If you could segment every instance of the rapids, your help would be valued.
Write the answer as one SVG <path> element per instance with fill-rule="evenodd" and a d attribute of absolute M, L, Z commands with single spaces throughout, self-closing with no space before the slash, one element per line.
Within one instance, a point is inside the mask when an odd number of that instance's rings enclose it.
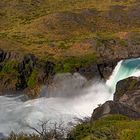
<path fill-rule="evenodd" d="M 113 72 L 110 78 L 106 83 L 102 82 L 94 81 L 93 84 L 79 89 L 75 91 L 75 85 L 74 87 L 71 83 L 76 84 L 80 81 L 80 85 L 82 79 L 85 80 L 85 78 L 80 75 L 80 79 L 78 75 L 74 78 L 77 78 L 81 80 L 77 80 L 73 79 L 69 81 L 71 82 L 63 82 L 62 85 L 67 83 L 67 86 L 65 86 L 65 90 L 63 92 L 65 91 L 66 95 L 70 95 L 70 92 L 75 93 L 71 96 L 69 97 L 65 96 L 61 96 L 61 90 L 59 90 L 59 97 L 42 97 L 34 100 L 30 100 L 25 102 L 21 101 L 20 97 L 16 97 L 0 96 L 0 134 L 7 135 L 12 131 L 16 132 L 31 132 L 31 130 L 28 126 L 36 127 L 37 129 L 39 121 L 44 121 L 49 120 L 52 122 L 58 122 L 63 121 L 65 126 L 67 126 L 69 122 L 75 122 L 75 118 L 83 118 L 91 115 L 93 111 L 99 104 L 103 104 L 105 101 L 114 99 L 113 98 L 113 94 L 115 91 L 115 87 L 117 82 L 128 77 L 133 76 L 140 76 L 140 59 L 131 59 L 129 60 L 124 60 L 119 62 Z"/>

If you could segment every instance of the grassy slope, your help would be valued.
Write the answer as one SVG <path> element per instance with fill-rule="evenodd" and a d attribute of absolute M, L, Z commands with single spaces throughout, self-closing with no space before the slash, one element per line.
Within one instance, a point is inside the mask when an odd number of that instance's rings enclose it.
<path fill-rule="evenodd" d="M 140 138 L 140 121 L 137 121 L 131 120 L 124 116 L 118 115 L 114 115 L 96 121 L 91 123 L 85 123 L 77 125 L 73 130 L 70 135 L 70 140 L 139 140 Z"/>
<path fill-rule="evenodd" d="M 140 14 L 134 13 L 135 16 L 131 15 L 137 6 L 140 0 L 120 0 L 122 1 L 114 0 L 2 0 L 0 3 L 0 48 L 5 50 L 17 52 L 23 55 L 30 53 L 35 54 L 39 59 L 39 63 L 45 62 L 48 59 L 52 61 L 56 64 L 55 68 L 55 72 L 69 72 L 78 67 L 78 68 L 96 62 L 100 57 L 104 51 L 104 48 L 108 47 L 111 52 L 118 48 L 117 45 L 122 46 L 127 46 L 127 41 L 125 40 L 130 32 L 136 32 L 140 33 L 140 21 L 136 17 Z M 2 64 L 8 66 L 9 71 L 3 67 L 0 72 L 0 77 L 4 83 L 11 82 L 13 86 L 18 80 L 17 64 L 8 61 Z M 27 84 L 31 86 L 35 84 L 35 81 L 34 81 L 36 73 L 32 73 L 30 79 Z M 113 43 L 115 39 L 118 44 L 115 46 L 110 42 L 113 41 Z M 135 43 L 136 42 L 140 43 L 136 33 Z M 16 77 L 15 78 L 14 82 L 12 77 Z M 64 64 L 62 69 L 62 63 Z"/>
<path fill-rule="evenodd" d="M 112 115 L 114 116 L 109 116 L 107 117 L 91 123 L 84 123 L 80 124 L 73 128 L 69 135 L 68 133 L 68 137 L 69 138 L 65 139 L 63 137 L 59 139 L 68 140 L 139 140 L 140 138 L 140 121 L 136 120 L 131 120 L 124 116 L 118 115 Z M 42 138 L 35 134 L 27 135 L 28 134 L 24 134 L 20 133 L 22 134 L 11 134 L 6 140 L 28 140 L 41 140 Z"/>
<path fill-rule="evenodd" d="M 7 50 L 11 50 L 24 53 L 33 53 L 42 59 L 48 59 L 49 57 L 63 60 L 67 55 L 68 59 L 64 61 L 66 61 L 66 66 L 65 70 L 68 71 L 72 68 L 69 65 L 70 62 L 72 66 L 77 62 L 82 63 L 92 62 L 95 58 L 96 55 L 88 42 L 84 43 L 83 47 L 81 47 L 82 42 L 87 39 L 97 38 L 101 36 L 106 39 L 119 37 L 122 39 L 126 36 L 128 32 L 135 31 L 140 32 L 139 20 L 132 23 L 126 19 L 127 24 L 114 21 L 114 20 L 105 18 L 104 15 L 109 9 L 110 11 L 110 6 L 118 5 L 122 6 L 126 6 L 125 10 L 127 11 L 130 7 L 136 4 L 136 0 L 122 0 L 120 1 L 114 0 L 50 0 L 3 0 L 0 3 L 0 47 Z M 82 124 L 77 126 L 73 131 L 73 138 L 80 140 L 80 139 L 87 140 L 91 139 L 100 140 L 108 139 L 127 140 L 140 140 L 140 122 L 138 121 L 128 120 L 124 118 L 124 120 L 113 117 L 114 118 L 103 119 L 91 124 Z M 10 69 L 10 74 L 12 67 L 7 64 L 2 72 L 7 73 Z M 76 58 L 72 60 L 69 57 L 71 56 L 79 56 L 80 58 Z M 89 9 L 93 15 L 86 13 L 86 9 Z M 33 85 L 32 78 L 28 84 Z M 81 61 L 81 56 L 84 56 L 84 58 Z M 15 73 L 13 68 L 11 72 Z M 59 67 L 55 68 L 59 71 Z"/>
<path fill-rule="evenodd" d="M 72 1 L 64 0 L 43 0 L 39 1 L 29 0 L 21 0 L 23 1 L 15 0 L 4 0 L 0 2 L 0 10 L 0 47 L 9 50 L 19 51 L 23 53 L 27 53 L 31 52 L 38 56 L 42 58 L 46 58 L 46 56 L 51 56 L 58 59 L 62 57 L 69 56 L 83 56 L 89 54 L 94 53 L 93 49 L 91 48 L 89 44 L 86 44 L 83 49 L 80 47 L 80 43 L 86 39 L 97 37 L 101 33 L 109 34 L 113 35 L 121 31 L 126 32 L 133 30 L 139 30 L 139 26 L 137 26 L 136 22 L 131 26 L 127 26 L 121 25 L 117 22 L 112 20 L 113 19 L 108 19 L 103 16 L 105 12 L 109 10 L 111 6 L 118 5 L 122 6 L 126 6 L 126 12 L 128 7 L 135 5 L 136 1 L 134 0 L 125 0 L 118 2 L 115 0 L 70 0 Z M 86 11 L 87 8 L 90 11 Z"/>

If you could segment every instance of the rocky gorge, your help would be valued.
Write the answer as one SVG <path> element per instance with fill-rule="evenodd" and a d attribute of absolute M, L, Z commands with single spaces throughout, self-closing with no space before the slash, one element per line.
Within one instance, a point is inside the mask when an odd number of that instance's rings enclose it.
<path fill-rule="evenodd" d="M 140 0 L 88 0 L 84 1 L 78 0 L 42 0 L 38 1 L 34 0 L 5 0 L 0 2 L 0 93 L 0 139 L 8 136 L 12 130 L 16 133 L 23 132 L 23 136 L 28 140 L 36 140 L 44 139 L 42 133 L 36 136 L 36 134 L 32 136 L 33 130 L 40 130 L 38 123 L 41 121 L 45 123 L 47 118 L 54 123 L 64 121 L 64 128 L 67 127 L 71 129 L 66 139 L 64 136 L 63 139 L 74 140 L 140 140 L 140 59 Z M 22 135 L 13 134 L 13 138 L 7 140 L 21 140 Z M 75 118 L 78 118 L 82 122 L 76 122 Z M 73 124 L 72 130 L 68 123 Z M 63 137 L 54 139 L 62 140 Z M 85 117 L 90 117 L 86 120 L 84 120 Z M 46 126 L 42 125 L 46 131 Z"/>
<path fill-rule="evenodd" d="M 92 47 L 93 48 L 92 53 L 97 55 L 93 58 L 88 57 L 90 58 L 84 60 L 83 60 L 85 64 L 82 62 L 79 63 L 77 59 L 72 57 L 68 58 L 68 60 L 60 60 L 58 61 L 49 59 L 47 60 L 41 60 L 37 57 L 35 55 L 31 54 L 22 55 L 22 54 L 11 51 L 12 52 L 5 51 L 1 49 L 0 52 L 0 69 L 1 79 L 0 77 L 1 84 L 0 91 L 12 90 L 16 91 L 17 90 L 32 89 L 34 92 L 33 88 L 37 88 L 36 84 L 37 85 L 39 90 L 39 85 L 44 84 L 51 83 L 51 81 L 54 75 L 60 72 L 62 73 L 67 72 L 72 72 L 70 73 L 78 72 L 84 76 L 89 79 L 95 78 L 104 79 L 104 80 L 108 79 L 110 75 L 115 67 L 118 61 L 125 59 L 136 58 L 140 56 L 139 43 L 134 43 L 128 35 L 128 39 L 126 40 L 128 44 L 129 45 L 122 46 L 118 41 L 113 39 L 111 40 L 104 40 L 102 44 L 99 44 L 97 39 L 95 40 L 87 40 L 88 42 Z M 139 38 L 140 34 L 135 34 L 130 36 L 137 36 L 137 38 Z M 70 67 L 67 71 L 66 69 L 67 64 Z M 108 47 L 109 46 L 114 46 L 114 48 L 113 49 Z M 32 94 L 36 96 L 38 94 L 32 92 Z M 74 61 L 72 62 L 68 62 L 69 59 L 72 59 L 69 61 Z M 82 43 L 83 47 L 84 47 L 84 42 Z M 87 62 L 90 61 L 88 59 L 92 62 Z"/>
<path fill-rule="evenodd" d="M 140 18 L 139 14 L 140 8 L 139 0 L 125 0 L 121 2 L 114 0 L 110 0 L 98 2 L 89 0 L 83 4 L 85 2 L 76 2 L 73 7 L 73 2 L 49 2 L 45 0 L 38 2 L 32 1 L 32 2 L 28 1 L 8 1 L 0 2 L 1 11 L 0 12 L 0 17 L 2 18 L 2 22 L 0 22 L 0 77 L 1 84 L 0 91 L 4 92 L 6 90 L 18 90 L 31 89 L 32 97 L 38 95 L 33 91 L 39 91 L 42 84 L 50 83 L 53 76 L 58 73 L 72 72 L 70 73 L 78 72 L 90 80 L 95 77 L 103 79 L 108 79 L 119 60 L 131 58 L 136 58 L 140 56 L 140 34 L 139 32 Z M 60 5 L 64 5 L 64 7 L 59 8 Z M 55 10 L 52 5 L 53 5 L 57 8 Z"/>

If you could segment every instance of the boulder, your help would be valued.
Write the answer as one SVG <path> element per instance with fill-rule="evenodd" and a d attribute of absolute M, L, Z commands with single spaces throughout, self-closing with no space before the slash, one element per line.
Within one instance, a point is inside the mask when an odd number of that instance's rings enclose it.
<path fill-rule="evenodd" d="M 118 82 L 116 87 L 116 91 L 114 95 L 114 101 L 108 101 L 99 107 L 95 109 L 92 115 L 92 120 L 95 120 L 108 115 L 115 114 L 119 114 L 124 115 L 130 117 L 128 118 L 139 119 L 140 117 L 140 78 L 135 77 L 131 77 L 126 79 L 125 79 Z"/>
<path fill-rule="evenodd" d="M 122 104 L 128 105 L 137 111 L 140 112 L 140 78 L 132 77 L 125 79 L 119 82 L 118 83 L 116 89 L 116 91 L 114 95 L 114 101 L 117 102 L 124 103 Z"/>
<path fill-rule="evenodd" d="M 118 102 L 124 94 L 130 94 L 128 93 L 134 91 L 132 90 L 136 90 L 140 89 L 140 79 L 136 77 L 131 77 L 126 79 L 125 79 L 118 82 L 116 86 L 116 91 L 114 95 L 114 101 Z"/>
<path fill-rule="evenodd" d="M 95 109 L 92 115 L 91 120 L 93 120 L 91 121 L 96 120 L 100 118 L 104 117 L 108 115 L 119 114 L 124 115 L 130 118 L 136 119 L 140 118 L 140 113 L 134 110 L 128 106 L 118 102 L 110 101 L 108 101 L 101 106 Z"/>

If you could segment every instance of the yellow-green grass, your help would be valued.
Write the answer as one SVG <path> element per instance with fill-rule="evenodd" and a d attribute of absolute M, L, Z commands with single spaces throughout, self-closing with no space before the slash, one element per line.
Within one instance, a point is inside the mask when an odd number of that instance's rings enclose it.
<path fill-rule="evenodd" d="M 128 20 L 128 25 L 124 25 L 110 19 L 105 18 L 104 14 L 110 9 L 110 6 L 118 5 L 127 7 L 126 12 L 131 6 L 136 4 L 136 0 L 124 0 L 120 1 L 114 0 L 61 0 L 43 0 L 37 1 L 25 0 L 21 1 L 17 0 L 4 0 L 0 2 L 1 9 L 0 10 L 0 48 L 5 49 L 9 51 L 15 51 L 23 53 L 21 54 L 31 53 L 35 54 L 37 57 L 41 57 L 41 59 L 51 57 L 49 56 L 59 59 L 66 56 L 70 56 L 77 55 L 76 50 L 81 42 L 88 39 L 92 39 L 98 37 L 98 34 L 104 34 L 104 37 L 109 34 L 113 36 L 120 32 L 130 32 L 135 30 L 140 31 L 139 25 L 135 24 L 130 25 Z M 87 45 L 85 49 L 87 50 L 78 52 L 78 56 L 82 56 L 89 54 L 96 52 L 91 52 L 91 48 Z"/>
<path fill-rule="evenodd" d="M 118 115 L 111 115 L 111 116 L 95 121 L 91 123 L 86 123 L 80 124 L 75 127 L 71 133 L 71 137 L 70 140 L 106 140 L 139 140 L 140 138 L 140 121 L 138 120 L 131 120 L 124 116 Z"/>

